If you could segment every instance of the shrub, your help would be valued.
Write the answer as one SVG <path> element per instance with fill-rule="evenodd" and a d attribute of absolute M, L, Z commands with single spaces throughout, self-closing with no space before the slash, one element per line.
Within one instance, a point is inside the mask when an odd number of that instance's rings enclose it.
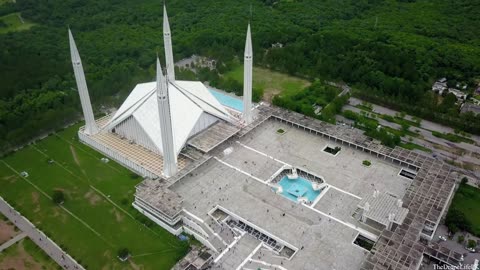
<path fill-rule="evenodd" d="M 120 202 L 122 205 L 127 205 L 129 201 L 128 198 L 122 198 Z"/>
<path fill-rule="evenodd" d="M 64 193 L 60 190 L 54 190 L 53 194 L 52 195 L 52 200 L 55 204 L 59 205 L 64 203 L 65 202 L 65 198 Z"/>
<path fill-rule="evenodd" d="M 457 239 L 457 241 L 460 245 L 461 244 L 464 242 L 465 238 L 463 235 L 459 235 Z"/>
<path fill-rule="evenodd" d="M 117 255 L 121 260 L 124 260 L 128 259 L 129 255 L 129 250 L 126 248 L 122 248 L 118 250 Z"/>
<path fill-rule="evenodd" d="M 471 239 L 469 239 L 467 243 L 467 247 L 470 248 L 475 248 L 477 244 L 475 240 Z"/>
<path fill-rule="evenodd" d="M 282 134 L 285 132 L 283 129 L 279 129 L 278 128 L 277 133 Z"/>
<path fill-rule="evenodd" d="M 262 100 L 264 92 L 263 88 L 253 88 L 252 98 L 253 102 L 258 102 Z"/>
<path fill-rule="evenodd" d="M 365 160 L 361 163 L 366 166 L 370 166 L 371 164 L 372 163 L 368 160 Z"/>

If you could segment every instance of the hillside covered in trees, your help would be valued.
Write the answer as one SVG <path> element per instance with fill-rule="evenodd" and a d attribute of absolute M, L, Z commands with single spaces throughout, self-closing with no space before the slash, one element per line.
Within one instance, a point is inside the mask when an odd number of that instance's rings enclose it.
<path fill-rule="evenodd" d="M 255 65 L 262 66 L 312 80 L 319 78 L 344 81 L 354 86 L 362 98 L 391 106 L 474 133 L 480 134 L 480 117 L 467 114 L 460 115 L 454 105 L 446 108 L 433 97 L 430 90 L 432 82 L 441 77 L 447 77 L 451 81 L 466 82 L 472 90 L 480 74 L 480 2 L 465 0 L 284 0 L 225 0 L 221 1 L 209 0 L 196 1 L 172 0 L 167 2 L 172 30 L 175 60 L 195 53 L 218 59 L 221 73 L 226 72 L 236 57 L 242 56 L 247 21 L 252 23 Z M 34 25 L 27 30 L 6 32 L 0 35 L 0 151 L 22 143 L 37 135 L 59 127 L 79 117 L 80 108 L 71 66 L 68 46 L 67 27 L 71 27 L 81 54 L 92 100 L 97 108 L 119 104 L 136 83 L 152 80 L 154 76 L 154 60 L 157 52 L 163 52 L 162 29 L 162 0 L 18 0 L 14 3 L 7 1 L 0 2 L 0 17 L 17 12 Z M 283 48 L 272 48 L 272 43 L 283 43 Z"/>

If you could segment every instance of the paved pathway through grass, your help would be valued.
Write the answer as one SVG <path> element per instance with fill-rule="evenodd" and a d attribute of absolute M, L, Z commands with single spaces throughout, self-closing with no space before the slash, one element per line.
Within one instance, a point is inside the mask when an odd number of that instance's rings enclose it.
<path fill-rule="evenodd" d="M 26 237 L 27 235 L 26 233 L 22 233 L 18 235 L 17 235 L 13 238 L 9 240 L 1 245 L 0 246 L 0 252 L 1 252 L 17 242 Z"/>
<path fill-rule="evenodd" d="M 0 197 L 0 212 L 10 219 L 15 225 L 24 232 L 14 238 L 15 240 L 11 243 L 5 247 L 5 248 L 23 238 L 27 235 L 41 248 L 54 260 L 65 269 L 85 269 L 78 263 L 55 243 L 42 232 L 36 228 L 32 223 L 25 218 L 6 202 Z M 3 244 L 1 248 L 0 246 L 0 251 L 2 251 Z"/>

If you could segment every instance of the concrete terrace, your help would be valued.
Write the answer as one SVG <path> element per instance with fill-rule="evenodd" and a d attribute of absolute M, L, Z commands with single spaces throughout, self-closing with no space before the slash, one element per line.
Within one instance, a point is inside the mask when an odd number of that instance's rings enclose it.
<path fill-rule="evenodd" d="M 192 172 L 172 185 L 170 189 L 182 197 L 184 209 L 203 220 L 209 219 L 208 213 L 218 205 L 287 242 L 300 250 L 291 260 L 281 259 L 271 254 L 267 262 L 282 265 L 288 269 L 351 269 L 355 265 L 359 266 L 368 252 L 352 243 L 360 231 L 376 236 L 381 232 L 361 226 L 353 216 L 362 197 L 372 194 L 375 189 L 402 197 L 412 180 L 397 175 L 401 168 L 378 158 L 344 146 L 336 157 L 321 150 L 326 146 L 338 146 L 329 140 L 273 120 L 267 120 L 243 137 L 223 144 L 212 154 L 214 157 Z M 311 208 L 291 201 L 273 192 L 267 181 L 286 164 L 295 166 L 321 176 L 329 186 L 315 206 Z M 366 158 L 373 164 L 369 167 L 361 165 Z M 277 129 L 283 129 L 286 133 L 278 134 Z M 239 252 L 234 261 L 243 256 Z M 249 260 L 250 265 L 256 262 Z M 267 252 L 264 256 L 269 257 Z"/>
<path fill-rule="evenodd" d="M 393 149 L 383 146 L 361 134 L 358 130 L 343 126 L 335 126 L 274 107 L 259 106 L 256 121 L 209 151 L 199 165 L 184 175 L 167 180 L 169 189 L 183 199 L 181 203 L 189 231 L 199 231 L 211 244 L 216 251 L 214 269 L 383 269 L 390 265 L 397 269 L 416 269 L 423 254 L 441 259 L 458 265 L 458 254 L 426 247 L 420 239 L 420 233 L 429 238 L 430 232 L 423 228 L 435 228 L 451 196 L 456 176 L 451 167 L 428 157 L 400 148 Z M 362 200 L 371 196 L 375 190 L 402 199 L 409 212 L 404 224 L 391 231 L 379 227 L 373 228 L 359 221 L 359 205 Z M 271 181 L 277 174 L 291 166 L 321 177 L 327 186 L 312 204 L 302 204 L 294 202 L 274 192 L 275 183 Z M 377 241 L 372 253 L 352 243 L 359 234 Z M 335 156 L 322 150 L 327 146 L 342 148 Z M 241 226 L 234 228 L 235 234 L 227 226 L 228 221 L 234 221 L 230 226 L 246 225 L 254 228 L 253 232 Z M 277 242 L 270 246 L 267 242 L 261 243 L 261 234 Z M 292 257 L 273 252 L 282 249 L 293 252 Z M 411 173 L 408 178 L 399 174 L 402 168 L 407 168 Z M 250 237 L 251 232 L 257 239 L 252 242 L 243 237 Z M 363 166 L 363 160 L 370 160 L 371 166 Z"/>
<path fill-rule="evenodd" d="M 269 186 L 239 172 L 215 160 L 210 160 L 197 170 L 195 175 L 184 177 L 170 188 L 184 198 L 183 206 L 190 212 L 203 219 L 208 219 L 207 213 L 215 207 L 219 205 L 296 247 L 303 250 L 295 255 L 291 261 L 281 260 L 287 269 L 308 269 L 302 267 L 298 268 L 299 265 L 310 264 L 315 267 L 309 269 L 351 269 L 352 265 L 360 265 L 364 258 L 366 251 L 352 244 L 358 232 L 351 228 L 328 218 L 321 214 L 302 205 L 293 202 L 280 195 L 275 194 Z"/>
<path fill-rule="evenodd" d="M 331 141 L 316 135 L 276 121 L 268 120 L 254 130 L 242 139 L 242 144 L 273 157 L 288 164 L 311 171 L 320 176 L 329 184 L 361 197 L 371 194 L 376 189 L 382 192 L 388 192 L 394 194 L 398 197 L 402 197 L 412 180 L 398 175 L 401 167 L 362 152 Z M 338 146 L 343 149 L 335 156 L 321 150 L 327 145 L 333 148 Z M 361 164 L 363 160 L 370 160 L 372 164 L 369 168 Z M 278 129 L 282 129 L 286 132 L 282 134 L 276 133 Z"/>

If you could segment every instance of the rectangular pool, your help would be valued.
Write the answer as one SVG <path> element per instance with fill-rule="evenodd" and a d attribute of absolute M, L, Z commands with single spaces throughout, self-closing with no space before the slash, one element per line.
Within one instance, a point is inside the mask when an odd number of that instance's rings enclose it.
<path fill-rule="evenodd" d="M 209 90 L 214 97 L 224 106 L 231 108 L 237 111 L 242 112 L 243 110 L 243 102 L 240 98 L 236 98 L 226 94 L 220 92 L 215 90 L 209 89 Z"/>
<path fill-rule="evenodd" d="M 297 179 L 289 179 L 286 175 L 280 180 L 279 184 L 282 188 L 282 191 L 281 195 L 293 201 L 297 202 L 299 197 L 306 197 L 309 202 L 313 202 L 318 195 L 320 194 L 321 190 L 314 190 L 311 182 L 299 176 Z"/>

